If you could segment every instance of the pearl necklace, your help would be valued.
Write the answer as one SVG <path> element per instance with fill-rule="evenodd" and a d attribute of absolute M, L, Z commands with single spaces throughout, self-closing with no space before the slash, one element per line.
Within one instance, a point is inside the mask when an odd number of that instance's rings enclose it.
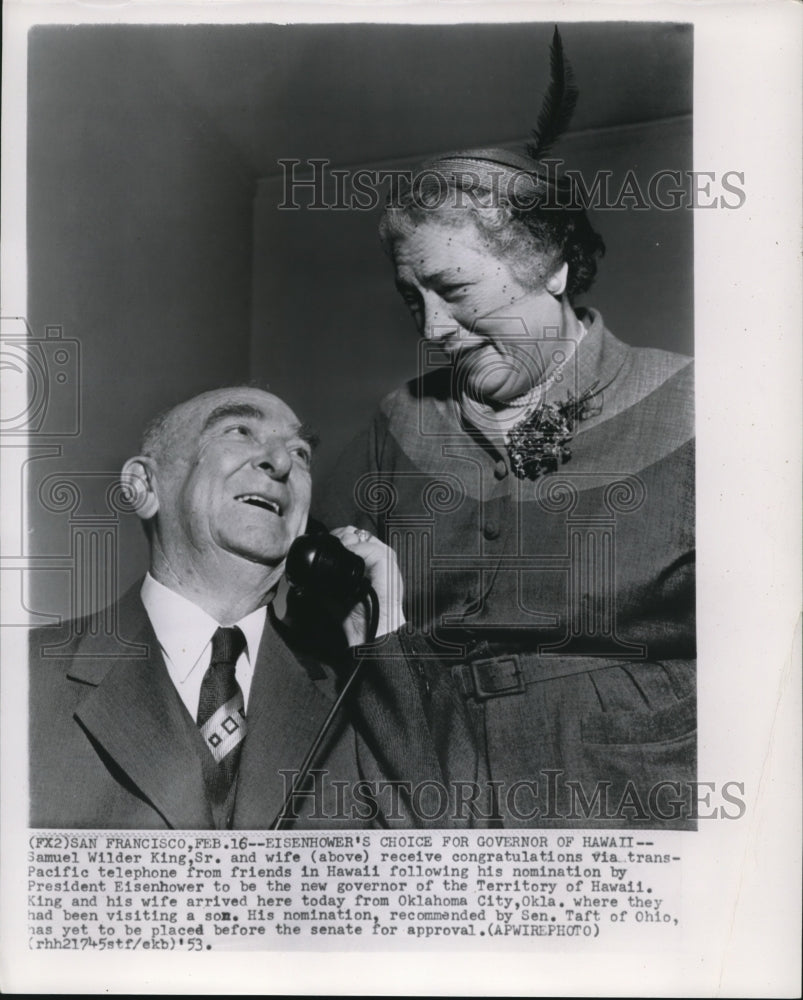
<path fill-rule="evenodd" d="M 539 406 L 543 404 L 547 392 L 554 384 L 562 379 L 564 370 L 576 353 L 578 346 L 588 331 L 583 323 L 575 317 L 574 339 L 560 338 L 567 348 L 565 356 L 542 381 L 534 385 L 519 396 L 505 402 L 503 409 L 496 410 L 464 393 L 459 405 L 466 420 L 492 438 L 501 439 L 507 444 L 507 436 L 510 430 L 526 419 Z"/>

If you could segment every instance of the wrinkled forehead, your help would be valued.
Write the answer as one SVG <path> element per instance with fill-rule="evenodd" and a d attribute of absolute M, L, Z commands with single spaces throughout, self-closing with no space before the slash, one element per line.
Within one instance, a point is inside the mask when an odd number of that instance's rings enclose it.
<path fill-rule="evenodd" d="M 453 262 L 464 256 L 488 258 L 496 256 L 493 246 L 468 213 L 453 210 L 417 223 L 394 238 L 391 245 L 391 256 L 397 269 L 406 267 L 427 268 Z"/>
<path fill-rule="evenodd" d="M 278 434 L 288 435 L 296 433 L 301 429 L 301 423 L 289 406 L 276 396 L 263 390 L 243 386 L 243 388 L 215 390 L 201 395 L 177 407 L 170 416 L 168 424 L 168 433 L 171 439 L 192 439 L 199 440 L 223 420 L 238 419 L 253 421 Z"/>

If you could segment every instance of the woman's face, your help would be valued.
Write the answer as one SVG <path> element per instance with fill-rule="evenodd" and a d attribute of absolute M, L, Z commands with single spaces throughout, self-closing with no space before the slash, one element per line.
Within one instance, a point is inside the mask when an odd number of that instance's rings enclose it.
<path fill-rule="evenodd" d="M 417 226 L 410 234 L 396 238 L 393 249 L 397 288 L 413 314 L 421 336 L 438 343 L 455 360 L 461 384 L 476 397 L 499 406 L 525 392 L 544 377 L 544 364 L 539 347 L 549 330 L 554 338 L 563 321 L 562 304 L 540 282 L 535 289 L 523 286 L 512 273 L 511 265 L 497 254 L 471 221 L 452 227 L 432 219 Z M 534 273 L 539 261 L 533 260 Z"/>

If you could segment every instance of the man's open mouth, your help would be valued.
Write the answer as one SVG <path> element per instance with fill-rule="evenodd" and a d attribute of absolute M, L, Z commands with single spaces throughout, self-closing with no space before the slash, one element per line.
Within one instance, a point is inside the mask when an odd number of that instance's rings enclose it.
<path fill-rule="evenodd" d="M 267 498 L 259 494 L 251 493 L 239 495 L 235 497 L 235 501 L 252 505 L 271 512 L 282 517 L 282 508 L 279 502 L 275 500 Z"/>

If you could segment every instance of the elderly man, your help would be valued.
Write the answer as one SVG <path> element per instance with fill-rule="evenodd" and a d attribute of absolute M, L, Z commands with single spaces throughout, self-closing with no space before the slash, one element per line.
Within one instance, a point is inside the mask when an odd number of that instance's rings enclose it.
<path fill-rule="evenodd" d="M 279 398 L 255 388 L 238 387 L 209 392 L 181 404 L 153 422 L 145 434 L 141 454 L 125 463 L 123 474 L 150 542 L 150 572 L 117 604 L 117 635 L 105 635 L 101 618 L 33 632 L 31 664 L 31 824 L 35 826 L 127 828 L 269 828 L 283 807 L 290 774 L 297 769 L 332 705 L 339 678 L 330 665 L 299 651 L 271 608 L 290 545 L 306 526 L 311 490 L 311 441 L 292 411 Z M 415 685 L 410 706 L 400 706 L 398 691 L 389 700 L 380 688 L 388 677 L 412 676 L 404 659 L 387 658 L 371 664 L 350 709 L 363 720 L 358 732 L 343 711 L 319 751 L 313 790 L 292 802 L 301 826 L 365 825 L 376 818 L 370 807 L 355 809 L 352 793 L 359 778 L 393 777 L 393 765 L 379 761 L 382 745 L 395 746 L 393 712 L 403 709 L 407 726 L 416 715 Z M 346 547 L 362 557 L 380 603 L 378 637 L 401 625 L 400 590 L 390 595 L 398 575 L 391 551 L 366 533 L 342 528 L 338 533 Z M 342 627 L 350 647 L 366 639 L 366 615 L 357 607 L 346 618 Z M 437 764 L 419 752 L 423 776 L 437 775 Z M 402 652 L 395 636 L 384 642 L 391 655 Z"/>

